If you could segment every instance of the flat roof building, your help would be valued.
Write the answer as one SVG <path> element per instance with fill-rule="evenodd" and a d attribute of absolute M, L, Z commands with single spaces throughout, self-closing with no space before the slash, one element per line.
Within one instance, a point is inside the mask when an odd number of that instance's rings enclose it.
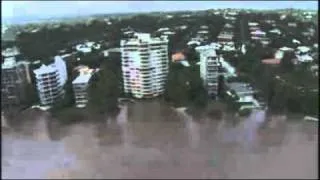
<path fill-rule="evenodd" d="M 33 71 L 35 75 L 38 93 L 40 100 L 41 105 L 48 106 L 50 106 L 58 99 L 63 97 L 64 91 L 63 87 L 65 84 L 67 80 L 67 74 L 66 65 L 64 61 L 61 57 L 57 56 L 56 56 L 54 61 L 55 62 L 49 65 L 45 65 L 43 64 L 40 68 L 36 69 Z"/>
<path fill-rule="evenodd" d="M 88 94 L 87 90 L 89 85 L 89 82 L 93 74 L 93 70 L 91 69 L 87 69 L 85 70 L 81 70 L 79 75 L 74 79 L 72 83 L 73 87 L 74 97 L 75 95 L 75 101 L 76 107 L 81 108 L 86 107 L 86 106 L 88 102 Z"/>
<path fill-rule="evenodd" d="M 168 48 L 168 39 L 163 37 L 151 37 L 151 35 L 147 33 L 135 33 L 133 37 L 125 40 L 121 40 L 121 54 L 122 68 L 124 87 L 124 92 L 131 95 L 136 98 L 150 98 L 158 96 L 164 92 L 164 88 L 165 82 L 168 72 L 169 67 Z"/>

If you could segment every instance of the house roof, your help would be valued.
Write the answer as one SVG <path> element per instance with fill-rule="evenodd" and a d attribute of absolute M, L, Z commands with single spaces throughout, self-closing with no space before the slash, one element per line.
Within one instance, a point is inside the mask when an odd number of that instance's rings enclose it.
<path fill-rule="evenodd" d="M 224 27 L 227 28 L 233 28 L 234 26 L 228 23 L 226 23 Z"/>
<path fill-rule="evenodd" d="M 281 31 L 279 29 L 275 28 L 276 29 L 273 29 L 268 32 L 273 33 L 281 34 Z"/>
<path fill-rule="evenodd" d="M 306 46 L 301 46 L 297 47 L 297 50 L 301 52 L 306 52 L 310 51 L 310 48 Z"/>
<path fill-rule="evenodd" d="M 299 40 L 295 39 L 293 39 L 292 42 L 294 43 L 301 44 L 301 42 Z"/>
<path fill-rule="evenodd" d="M 293 51 L 293 48 L 290 48 L 285 46 L 280 48 L 279 49 L 279 50 L 284 51 Z"/>
<path fill-rule="evenodd" d="M 260 24 L 256 22 L 248 22 L 248 25 L 251 26 L 258 26 Z"/>
<path fill-rule="evenodd" d="M 257 30 L 250 33 L 253 35 L 265 35 L 266 33 L 260 30 Z"/>
<path fill-rule="evenodd" d="M 180 61 L 185 60 L 185 55 L 181 52 L 179 52 L 174 54 L 170 57 L 172 57 L 172 61 Z"/>
<path fill-rule="evenodd" d="M 195 44 L 199 45 L 202 43 L 198 41 L 190 41 L 186 44 L 189 45 Z"/>
<path fill-rule="evenodd" d="M 296 55 L 298 61 L 303 62 L 308 62 L 313 61 L 313 59 L 310 55 L 304 54 L 306 55 Z"/>
<path fill-rule="evenodd" d="M 281 60 L 279 59 L 274 58 L 271 58 L 267 59 L 263 59 L 262 62 L 264 64 L 280 64 Z"/>
<path fill-rule="evenodd" d="M 160 28 L 156 31 L 162 32 L 160 31 L 167 31 L 171 30 L 167 27 L 163 27 L 165 28 Z"/>

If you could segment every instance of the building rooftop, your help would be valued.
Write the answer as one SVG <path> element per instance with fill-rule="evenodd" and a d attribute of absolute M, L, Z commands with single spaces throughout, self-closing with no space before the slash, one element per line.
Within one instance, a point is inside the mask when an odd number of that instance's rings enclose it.
<path fill-rule="evenodd" d="M 80 73 L 79 76 L 78 76 L 73 80 L 72 84 L 77 84 L 88 83 L 90 79 L 92 76 L 92 74 L 90 73 Z"/>
<path fill-rule="evenodd" d="M 195 45 L 200 45 L 202 43 L 198 41 L 190 41 L 186 44 L 188 45 L 197 44 Z"/>
<path fill-rule="evenodd" d="M 16 47 L 12 47 L 14 48 L 8 48 L 2 51 L 2 56 L 7 57 L 16 56 L 20 54 L 20 52 L 18 48 Z"/>
<path fill-rule="evenodd" d="M 278 29 L 276 28 L 269 31 L 271 33 L 281 34 L 281 31 Z"/>
<path fill-rule="evenodd" d="M 171 30 L 167 27 L 163 27 L 165 28 L 160 28 L 157 30 L 158 32 L 165 31 L 169 31 Z"/>
<path fill-rule="evenodd" d="M 181 64 L 186 67 L 190 67 L 190 65 L 188 61 L 182 60 L 184 61 L 180 61 Z"/>
<path fill-rule="evenodd" d="M 111 48 L 106 51 L 111 52 L 115 52 L 120 53 L 121 51 L 121 49 L 119 48 Z"/>
<path fill-rule="evenodd" d="M 231 89 L 235 91 L 236 93 L 240 93 L 251 92 L 253 91 L 252 87 L 247 83 L 239 82 L 230 82 L 232 83 L 228 83 L 227 86 Z"/>
<path fill-rule="evenodd" d="M 50 65 L 47 66 L 47 65 L 42 64 L 40 68 L 34 70 L 33 72 L 37 75 L 49 73 L 55 72 L 56 70 L 56 68 Z"/>
<path fill-rule="evenodd" d="M 283 47 L 282 47 L 278 50 L 285 51 L 293 51 L 293 48 L 290 48 L 285 46 Z"/>
<path fill-rule="evenodd" d="M 250 33 L 253 35 L 265 35 L 266 33 L 260 30 L 257 30 Z"/>
<path fill-rule="evenodd" d="M 208 29 L 208 26 L 204 25 L 200 26 L 201 29 Z"/>
<path fill-rule="evenodd" d="M 226 28 L 232 28 L 235 27 L 231 24 L 227 23 L 223 26 Z"/>
<path fill-rule="evenodd" d="M 298 61 L 303 62 L 308 62 L 313 61 L 313 59 L 310 55 L 306 54 L 304 55 L 296 55 Z"/>
<path fill-rule="evenodd" d="M 208 31 L 206 30 L 202 30 L 198 31 L 198 34 L 208 34 Z"/>
<path fill-rule="evenodd" d="M 260 23 L 254 22 L 248 22 L 248 26 L 258 26 L 259 24 Z"/>
<path fill-rule="evenodd" d="M 297 44 L 301 44 L 301 42 L 299 40 L 295 39 L 293 39 L 292 42 Z"/>
<path fill-rule="evenodd" d="M 134 38 L 132 38 L 121 40 L 120 44 L 123 45 L 123 44 L 132 45 L 137 45 L 141 43 L 142 42 L 155 43 L 168 42 L 168 39 L 163 37 L 162 38 L 156 37 L 151 37 L 151 34 L 149 33 L 134 33 Z"/>
<path fill-rule="evenodd" d="M 5 58 L 3 63 L 2 64 L 1 68 L 4 69 L 10 69 L 16 66 L 16 61 L 15 57 L 7 57 L 9 58 Z"/>
<path fill-rule="evenodd" d="M 264 64 L 272 64 L 272 65 L 276 64 L 280 64 L 281 60 L 279 59 L 273 58 L 269 58 L 271 59 L 263 59 L 262 62 Z"/>
<path fill-rule="evenodd" d="M 173 54 L 171 58 L 172 58 L 172 61 L 180 61 L 185 60 L 185 56 L 182 52 L 178 52 L 178 53 Z"/>
<path fill-rule="evenodd" d="M 307 52 L 311 50 L 309 47 L 305 46 L 301 46 L 297 47 L 297 50 L 301 52 Z"/>

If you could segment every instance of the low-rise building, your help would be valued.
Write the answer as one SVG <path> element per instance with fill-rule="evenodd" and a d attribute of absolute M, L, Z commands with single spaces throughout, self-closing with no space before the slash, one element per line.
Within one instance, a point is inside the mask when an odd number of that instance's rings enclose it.
<path fill-rule="evenodd" d="M 271 33 L 281 35 L 283 33 L 278 29 L 276 28 L 269 31 L 269 33 Z"/>
<path fill-rule="evenodd" d="M 223 43 L 231 42 L 233 41 L 234 33 L 231 31 L 223 31 L 218 35 L 217 40 L 218 38 L 218 43 L 224 44 Z"/>
<path fill-rule="evenodd" d="M 245 109 L 250 109 L 259 108 L 260 106 L 258 102 L 254 97 L 254 95 L 256 92 L 248 83 L 238 82 L 230 82 L 232 83 L 227 83 L 226 85 L 228 89 L 227 92 L 228 95 L 237 100 L 234 102 L 237 103 L 240 105 L 240 110 Z"/>
<path fill-rule="evenodd" d="M 297 27 L 297 23 L 293 22 L 289 22 L 288 25 L 288 27 Z"/>
<path fill-rule="evenodd" d="M 186 59 L 185 55 L 181 52 L 178 52 L 176 53 L 171 56 L 171 60 L 174 62 L 182 61 Z"/>
<path fill-rule="evenodd" d="M 2 56 L 7 57 L 16 57 L 20 55 L 20 52 L 18 48 L 17 47 L 13 47 L 11 48 L 7 48 L 3 50 L 2 51 Z"/>
<path fill-rule="evenodd" d="M 306 46 L 301 46 L 297 47 L 295 54 L 296 56 L 296 62 L 294 63 L 299 63 L 312 62 L 313 60 L 312 56 L 311 55 L 311 48 L 310 48 Z"/>
<path fill-rule="evenodd" d="M 260 30 L 255 30 L 257 31 L 254 31 L 250 33 L 251 35 L 251 39 L 258 40 L 260 40 L 266 37 L 266 33 L 265 32 Z"/>
<path fill-rule="evenodd" d="M 231 51 L 236 51 L 236 48 L 234 42 L 226 42 L 228 43 L 223 43 L 222 46 L 222 51 L 230 52 Z"/>
<path fill-rule="evenodd" d="M 101 45 L 97 43 L 93 42 L 87 42 L 83 44 L 79 44 L 76 46 L 76 50 L 79 52 L 85 53 L 89 53 L 92 52 L 92 49 L 96 49 L 97 50 L 101 48 Z"/>
<path fill-rule="evenodd" d="M 259 23 L 255 22 L 248 22 L 248 26 L 251 27 L 255 27 L 259 26 Z"/>
<path fill-rule="evenodd" d="M 201 42 L 197 41 L 190 41 L 186 44 L 189 46 L 196 45 L 197 46 L 201 45 Z"/>
<path fill-rule="evenodd" d="M 312 65 L 310 68 L 310 69 L 314 76 L 318 76 L 319 66 L 317 63 L 316 65 Z"/>

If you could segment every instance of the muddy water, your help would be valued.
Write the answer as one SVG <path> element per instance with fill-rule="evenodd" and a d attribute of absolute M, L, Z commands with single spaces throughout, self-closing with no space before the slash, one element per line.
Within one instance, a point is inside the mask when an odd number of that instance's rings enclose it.
<path fill-rule="evenodd" d="M 47 119 L 45 114 L 40 114 L 21 128 L 18 132 L 3 134 L 2 178 L 139 178 L 317 178 L 318 140 L 316 124 L 289 123 L 283 117 L 275 117 L 265 128 L 260 128 L 265 120 L 265 113 L 261 111 L 256 111 L 236 125 L 230 123 L 229 119 L 237 118 L 226 114 L 222 120 L 216 120 L 207 118 L 201 119 L 196 119 L 186 114 L 182 108 L 175 110 L 163 104 L 155 102 L 140 102 L 122 106 L 120 114 L 114 119 L 106 119 L 99 123 L 82 123 L 70 126 L 65 136 L 59 140 L 52 141 L 46 125 Z M 51 129 L 50 133 L 59 133 L 60 131 Z"/>

